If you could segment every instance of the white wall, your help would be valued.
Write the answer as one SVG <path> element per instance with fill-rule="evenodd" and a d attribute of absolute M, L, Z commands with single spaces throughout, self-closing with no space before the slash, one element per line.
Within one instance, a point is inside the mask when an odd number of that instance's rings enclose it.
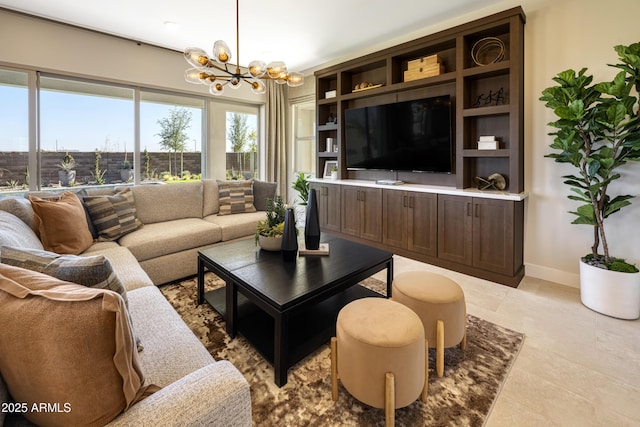
<path fill-rule="evenodd" d="M 591 227 L 570 224 L 574 217 L 567 212 L 575 209 L 577 204 L 567 199 L 568 188 L 560 177 L 573 171 L 569 168 L 543 156 L 551 151 L 548 146 L 553 140 L 546 134 L 551 130 L 545 125 L 554 119 L 553 114 L 538 100 L 543 89 L 553 84 L 551 78 L 564 69 L 588 67 L 595 80 L 611 79 L 617 71 L 605 64 L 618 62 L 613 45 L 639 42 L 638 19 L 640 15 L 640 0 L 505 0 L 479 11 L 455 18 L 387 42 L 370 46 L 367 50 L 323 64 L 318 69 L 439 31 L 517 6 L 522 6 L 527 17 L 525 29 L 525 172 L 526 190 L 530 194 L 526 204 L 524 255 L 527 275 L 578 287 L 578 258 L 589 252 L 592 241 Z M 632 205 L 610 218 L 607 228 L 609 244 L 612 255 L 626 258 L 640 264 L 640 197 L 632 200 Z M 616 185 L 610 190 L 618 190 L 625 194 L 640 196 L 640 165 L 632 163 L 623 169 L 624 185 Z"/>
<path fill-rule="evenodd" d="M 7 11 L 0 10 L 0 64 L 21 66 L 40 71 L 47 71 L 140 85 L 145 87 L 175 90 L 209 96 L 206 86 L 187 83 L 184 79 L 184 72 L 189 66 L 183 58 L 182 53 L 88 31 Z M 266 97 L 253 94 L 247 84 L 236 91 L 226 90 L 224 97 L 256 103 L 264 103 Z"/>

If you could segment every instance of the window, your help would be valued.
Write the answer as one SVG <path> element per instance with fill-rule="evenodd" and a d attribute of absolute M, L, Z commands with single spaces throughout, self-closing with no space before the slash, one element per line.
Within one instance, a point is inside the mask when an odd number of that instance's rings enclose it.
<path fill-rule="evenodd" d="M 141 95 L 140 112 L 140 145 L 141 155 L 139 164 L 140 172 L 140 177 L 142 181 L 159 179 L 175 181 L 179 179 L 183 181 L 202 178 L 202 151 L 204 107 L 204 100 L 176 95 L 142 91 Z"/>
<path fill-rule="evenodd" d="M 62 191 L 69 187 L 90 186 L 159 180 L 178 182 L 207 178 L 259 178 L 260 164 L 260 106 L 212 100 L 199 96 L 162 91 L 5 67 L 0 70 L 0 198 L 30 190 Z"/>
<path fill-rule="evenodd" d="M 250 179 L 259 177 L 258 138 L 258 116 L 257 111 L 255 114 L 233 111 L 226 111 L 226 175 L 227 179 Z"/>
<path fill-rule="evenodd" d="M 315 167 L 316 148 L 315 129 L 316 125 L 315 116 L 315 102 L 305 102 L 293 105 L 293 134 L 294 172 L 297 173 L 301 172 L 313 175 L 315 175 Z"/>
<path fill-rule="evenodd" d="M 45 189 L 81 185 L 111 184 L 131 180 L 129 176 L 122 178 L 120 171 L 125 160 L 131 160 L 135 140 L 134 127 L 134 89 L 59 78 L 42 76 L 40 80 L 40 155 L 41 188 Z"/>
<path fill-rule="evenodd" d="M 29 131 L 28 84 L 28 74 L 24 72 L 0 69 L 0 197 L 13 194 L 27 189 L 29 171 L 28 167 L 29 141 L 28 135 Z"/>

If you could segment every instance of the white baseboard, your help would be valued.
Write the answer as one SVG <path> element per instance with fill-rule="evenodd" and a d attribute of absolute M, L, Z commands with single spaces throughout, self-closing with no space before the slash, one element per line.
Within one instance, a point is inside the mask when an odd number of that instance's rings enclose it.
<path fill-rule="evenodd" d="M 543 266 L 527 263 L 525 266 L 525 275 L 544 280 L 553 282 L 572 287 L 579 288 L 579 273 L 572 273 Z"/>

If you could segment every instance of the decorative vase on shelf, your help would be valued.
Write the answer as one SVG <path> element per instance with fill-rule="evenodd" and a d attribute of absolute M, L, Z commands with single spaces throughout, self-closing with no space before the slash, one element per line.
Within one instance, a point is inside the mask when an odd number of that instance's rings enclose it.
<path fill-rule="evenodd" d="M 295 217 L 293 207 L 288 207 L 285 212 L 284 231 L 282 237 L 281 250 L 284 262 L 295 262 L 297 254 L 298 248 L 297 236 L 295 224 Z"/>
<path fill-rule="evenodd" d="M 305 248 L 311 250 L 318 250 L 319 248 L 321 235 L 319 222 L 317 201 L 315 189 L 309 189 L 308 200 L 306 214 L 305 229 L 304 233 L 305 239 Z"/>

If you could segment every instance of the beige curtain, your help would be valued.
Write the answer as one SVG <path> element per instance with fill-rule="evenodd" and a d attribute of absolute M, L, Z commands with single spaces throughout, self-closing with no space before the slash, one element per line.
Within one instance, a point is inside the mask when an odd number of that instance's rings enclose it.
<path fill-rule="evenodd" d="M 287 165 L 286 136 L 287 98 L 286 85 L 280 85 L 271 80 L 267 81 L 266 119 L 267 138 L 266 139 L 266 177 L 268 181 L 273 181 L 278 183 L 278 193 L 286 199 L 287 189 Z"/>

